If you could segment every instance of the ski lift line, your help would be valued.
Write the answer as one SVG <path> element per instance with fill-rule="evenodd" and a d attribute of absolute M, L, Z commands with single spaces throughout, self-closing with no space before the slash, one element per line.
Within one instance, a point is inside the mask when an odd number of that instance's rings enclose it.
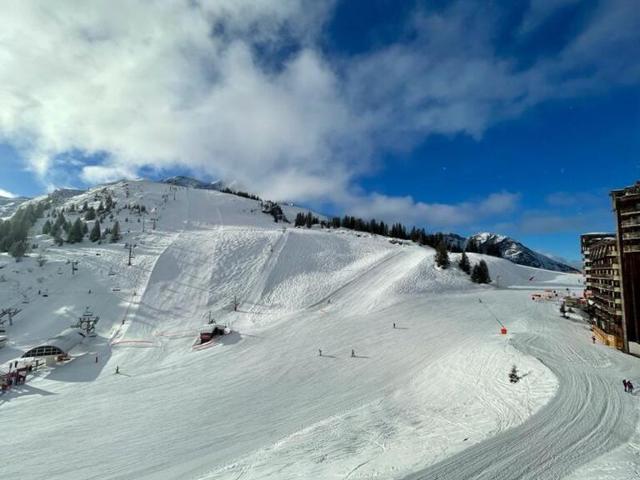
<path fill-rule="evenodd" d="M 501 327 L 505 327 L 504 325 L 489 307 L 480 299 L 479 298 L 479 303 L 481 303 L 489 312 Z"/>
<path fill-rule="evenodd" d="M 128 345 L 132 346 L 151 347 L 159 347 L 157 342 L 146 340 L 116 340 L 110 343 L 110 347 L 121 346 L 126 346 Z"/>

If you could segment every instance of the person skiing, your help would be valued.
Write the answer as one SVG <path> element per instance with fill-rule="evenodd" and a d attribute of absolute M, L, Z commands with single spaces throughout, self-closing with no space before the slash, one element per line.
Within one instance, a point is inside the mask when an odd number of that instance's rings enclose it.
<path fill-rule="evenodd" d="M 633 393 L 634 387 L 631 381 L 629 379 L 627 382 L 627 389 L 628 393 Z"/>
<path fill-rule="evenodd" d="M 628 390 L 628 384 L 626 379 L 623 379 L 623 383 L 625 392 L 629 391 Z"/>
<path fill-rule="evenodd" d="M 396 327 L 396 323 L 393 323 L 393 329 L 397 328 Z"/>
<path fill-rule="evenodd" d="M 319 352 L 319 356 L 322 356 L 322 350 L 320 349 L 317 351 Z"/>
<path fill-rule="evenodd" d="M 119 374 L 119 366 L 116 366 L 116 368 L 115 373 L 118 374 Z"/>
<path fill-rule="evenodd" d="M 592 336 L 592 343 L 595 344 L 596 342 L 596 337 L 594 336 Z"/>
<path fill-rule="evenodd" d="M 351 357 L 355 357 L 355 352 L 353 348 L 351 351 Z"/>

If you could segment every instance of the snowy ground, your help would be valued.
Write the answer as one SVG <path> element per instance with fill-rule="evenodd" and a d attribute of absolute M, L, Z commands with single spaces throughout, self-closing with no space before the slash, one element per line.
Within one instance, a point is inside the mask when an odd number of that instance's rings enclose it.
<path fill-rule="evenodd" d="M 110 186 L 121 205 L 125 194 L 159 211 L 158 230 L 144 232 L 134 215 L 121 219 L 126 241 L 137 244 L 133 266 L 127 268 L 124 244 L 46 247 L 47 264 L 39 268 L 31 258 L 17 265 L 1 258 L 0 305 L 14 305 L 23 310 L 10 328 L 11 344 L 0 351 L 0 365 L 68 326 L 89 306 L 100 317 L 98 337 L 75 350 L 73 362 L 40 372 L 27 384 L 0 398 L 0 429 L 6 461 L 0 464 L 0 478 L 40 479 L 222 479 L 505 478 L 636 478 L 639 462 L 638 397 L 623 393 L 621 378 L 631 378 L 640 385 L 640 360 L 591 343 L 589 330 L 582 322 L 560 319 L 557 304 L 532 302 L 529 295 L 544 288 L 579 289 L 579 277 L 523 267 L 490 257 L 486 259 L 501 288 L 475 286 L 457 269 L 435 270 L 432 249 L 391 244 L 385 239 L 353 232 L 281 228 L 251 200 L 210 191 L 180 189 L 174 194 L 166 186 L 142 181 Z M 230 324 L 235 331 L 210 348 L 193 350 L 196 333 L 211 311 L 216 321 Z M 506 376 L 514 363 L 525 377 L 514 386 Z M 509 328 L 509 335 L 501 336 L 495 316 Z M 79 271 L 72 276 L 68 260 L 79 260 Z M 234 296 L 241 302 L 236 313 L 231 307 Z"/>

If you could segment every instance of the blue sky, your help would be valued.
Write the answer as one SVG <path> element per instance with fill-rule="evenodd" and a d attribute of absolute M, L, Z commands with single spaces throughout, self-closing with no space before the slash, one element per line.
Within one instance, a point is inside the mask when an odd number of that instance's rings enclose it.
<path fill-rule="evenodd" d="M 32 196 L 59 186 L 83 187 L 121 177 L 160 177 L 177 173 L 233 182 L 268 198 L 292 200 L 329 213 L 349 213 L 466 234 L 487 230 L 509 234 L 541 252 L 577 259 L 580 232 L 612 229 L 608 191 L 640 180 L 640 62 L 636 51 L 640 40 L 640 13 L 634 0 L 537 0 L 509 2 L 351 0 L 325 1 L 177 0 L 160 5 L 129 0 L 116 9 L 108 2 L 15 5 L 0 21 L 5 40 L 0 47 L 0 103 L 0 191 Z"/>

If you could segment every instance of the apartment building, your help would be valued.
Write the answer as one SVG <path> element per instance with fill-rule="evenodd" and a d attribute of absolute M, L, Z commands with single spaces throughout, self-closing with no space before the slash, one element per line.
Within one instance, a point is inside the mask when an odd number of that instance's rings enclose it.
<path fill-rule="evenodd" d="M 633 353 L 640 354 L 640 182 L 636 182 L 636 184 L 619 190 L 613 190 L 611 194 L 617 229 L 617 258 L 619 266 L 621 279 L 621 304 L 623 312 L 623 334 L 624 350 Z"/>
<path fill-rule="evenodd" d="M 617 238 L 614 233 L 588 233 L 581 236 L 581 246 L 585 279 L 585 296 L 588 300 L 589 310 L 594 327 L 594 333 L 600 341 L 615 348 L 624 349 L 624 333 L 622 304 L 621 275 L 618 261 Z"/>

